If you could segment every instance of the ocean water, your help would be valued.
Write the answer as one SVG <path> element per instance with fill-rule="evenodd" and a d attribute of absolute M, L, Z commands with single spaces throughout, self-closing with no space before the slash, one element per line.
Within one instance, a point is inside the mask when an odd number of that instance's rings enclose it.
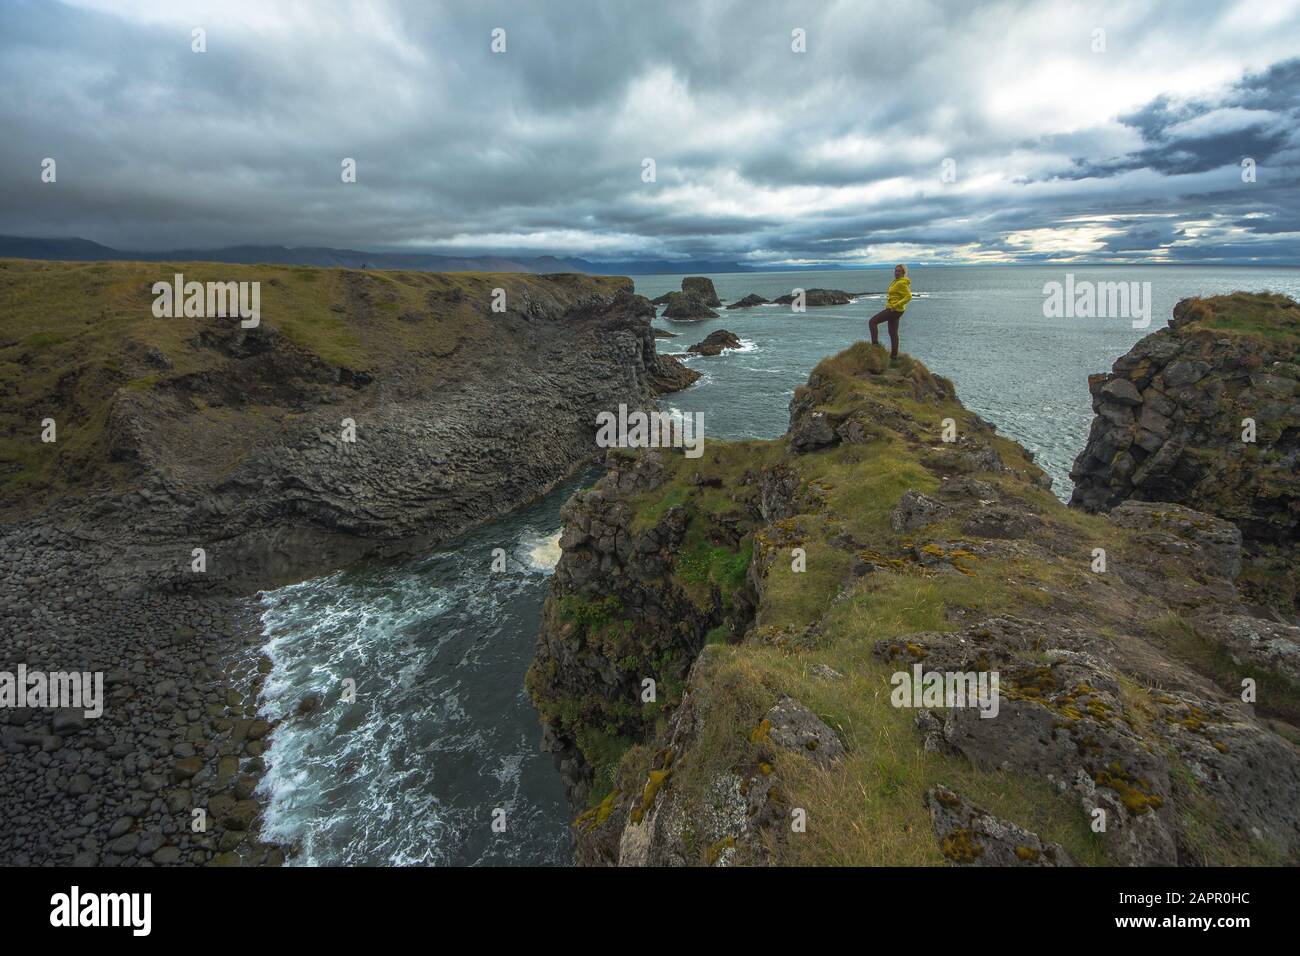
<path fill-rule="evenodd" d="M 273 666 L 265 686 L 263 714 L 288 718 L 274 734 L 261 787 L 269 802 L 264 828 L 267 836 L 299 847 L 290 863 L 308 865 L 559 865 L 572 860 L 567 807 L 551 758 L 539 751 L 540 724 L 523 687 L 550 575 L 559 557 L 559 507 L 574 491 L 596 480 L 590 471 L 539 502 L 430 553 L 402 561 L 372 562 L 261 594 L 265 647 Z M 322 704 L 306 715 L 295 715 L 300 700 L 319 693 Z M 491 570 L 497 547 L 505 551 L 505 571 Z M 355 688 L 355 703 L 343 702 L 343 691 Z M 505 829 L 493 830 L 494 814 Z"/>
<path fill-rule="evenodd" d="M 262 595 L 266 648 L 273 661 L 264 710 L 272 718 L 292 714 L 305 695 L 321 693 L 325 703 L 314 712 L 289 718 L 275 733 L 262 788 L 269 801 L 266 827 L 270 836 L 298 846 L 297 864 L 350 865 L 555 865 L 571 862 L 568 810 L 550 757 L 539 751 L 540 725 L 523 688 L 551 570 L 558 557 L 559 509 L 568 497 L 599 474 L 590 471 L 539 502 L 427 554 L 405 560 L 369 563 Z M 1267 289 L 1300 296 L 1300 269 L 974 267 L 912 269 L 913 301 L 902 320 L 901 347 L 956 383 L 962 401 L 1036 453 L 1062 498 L 1069 498 L 1069 466 L 1084 442 L 1091 419 L 1087 375 L 1106 370 L 1141 337 L 1166 324 L 1175 302 L 1188 295 Z M 850 305 L 791 313 L 787 307 L 757 307 L 698 322 L 655 321 L 679 337 L 659 340 L 660 351 L 678 353 L 720 327 L 738 334 L 743 347 L 716 356 L 685 359 L 704 376 L 688 390 L 665 397 L 665 407 L 703 414 L 707 437 L 774 437 L 785 431 L 789 398 L 819 360 L 867 336 L 866 320 L 881 308 L 892 270 L 712 275 L 724 304 L 753 291 L 770 299 L 801 286 L 871 293 Z M 1043 316 L 1043 283 L 1064 280 L 1069 270 L 1080 280 L 1151 282 L 1151 326 L 1134 330 L 1129 319 L 1049 319 Z M 651 297 L 680 287 L 681 275 L 636 277 L 637 291 Z M 493 547 L 510 554 L 506 572 L 489 572 Z M 357 702 L 345 705 L 338 699 L 345 678 L 355 682 Z M 505 832 L 491 828 L 495 811 L 504 811 Z"/>
<path fill-rule="evenodd" d="M 1177 301 L 1188 296 L 1263 289 L 1300 296 L 1300 269 L 1169 267 L 1116 268 L 1006 267 L 910 268 L 913 297 L 900 323 L 900 349 L 922 360 L 933 371 L 954 380 L 961 401 L 1036 454 L 1038 462 L 1052 477 L 1057 495 L 1069 499 L 1069 467 L 1085 442 L 1092 416 L 1087 375 L 1104 371 L 1142 337 L 1166 325 Z M 725 439 L 775 436 L 785 432 L 790 397 L 820 360 L 868 337 L 867 320 L 884 307 L 884 292 L 893 276 L 892 268 L 849 271 L 715 275 L 711 277 L 724 305 L 752 292 L 770 300 L 800 287 L 874 293 L 843 307 L 811 308 L 798 315 L 787 306 L 762 306 L 745 310 L 716 309 L 720 318 L 697 321 L 657 320 L 655 324 L 679 335 L 657 343 L 661 352 L 681 352 L 713 331 L 724 328 L 739 336 L 745 348 L 716 357 L 691 356 L 684 361 L 705 376 L 691 389 L 665 398 L 683 412 L 703 412 L 705 436 Z M 1073 272 L 1076 282 L 1149 282 L 1152 307 L 1149 328 L 1135 329 L 1127 318 L 1045 318 L 1043 284 L 1064 281 L 1066 272 Z M 637 291 L 652 298 L 680 287 L 681 275 L 636 277 Z M 881 344 L 888 346 L 887 329 L 880 328 Z"/>

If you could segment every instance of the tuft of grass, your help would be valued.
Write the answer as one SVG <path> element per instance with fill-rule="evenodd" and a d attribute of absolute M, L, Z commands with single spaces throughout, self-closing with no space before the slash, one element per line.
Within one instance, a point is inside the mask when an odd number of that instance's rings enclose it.
<path fill-rule="evenodd" d="M 597 601 L 587 601 L 575 595 L 566 595 L 559 600 L 558 606 L 560 613 L 572 621 L 583 635 L 601 631 L 610 625 L 621 609 L 621 600 L 616 596 L 609 596 Z"/>
<path fill-rule="evenodd" d="M 787 522 L 793 537 L 778 543 L 769 543 L 775 552 L 763 584 L 763 597 L 756 623 L 760 625 L 800 628 L 816 622 L 839 591 L 851 565 L 852 555 L 831 544 L 831 530 L 824 521 L 815 517 L 799 516 Z M 805 571 L 794 571 L 792 554 L 793 546 L 803 548 L 805 552 Z"/>
<path fill-rule="evenodd" d="M 585 727 L 576 734 L 576 743 L 592 773 L 592 786 L 589 796 L 589 805 L 596 806 L 615 790 L 615 776 L 620 762 L 625 752 L 633 745 L 634 741 L 623 735 L 607 732 L 598 728 Z"/>
<path fill-rule="evenodd" d="M 657 497 L 646 496 L 649 499 L 640 503 L 629 526 L 634 534 L 657 526 L 672 508 L 686 503 L 689 499 L 688 491 L 679 485 L 671 484 L 664 489 L 664 493 Z"/>
<path fill-rule="evenodd" d="M 1271 668 L 1260 666 L 1246 661 L 1238 663 L 1224 647 L 1207 639 L 1197 632 L 1193 625 L 1171 610 L 1153 619 L 1147 629 L 1156 636 L 1157 642 L 1178 658 L 1231 694 L 1240 695 L 1243 680 L 1249 678 L 1255 681 L 1257 691 L 1256 710 L 1266 716 L 1278 717 L 1292 724 L 1300 723 L 1300 688 L 1284 675 Z"/>
<path fill-rule="evenodd" d="M 725 595 L 735 591 L 742 585 L 752 556 L 753 543 L 751 538 L 745 537 L 738 549 L 734 550 L 710 544 L 697 524 L 692 524 L 674 563 L 675 574 L 690 590 L 707 589 L 709 585 L 717 585 Z"/>

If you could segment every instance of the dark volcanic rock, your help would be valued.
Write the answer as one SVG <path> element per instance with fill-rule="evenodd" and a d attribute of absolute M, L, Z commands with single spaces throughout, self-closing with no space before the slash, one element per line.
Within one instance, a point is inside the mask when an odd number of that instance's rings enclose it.
<path fill-rule="evenodd" d="M 1300 524 L 1300 370 L 1296 349 L 1300 307 L 1284 297 L 1239 294 L 1211 299 L 1186 299 L 1177 304 L 1170 326 L 1145 337 L 1115 363 L 1111 373 L 1089 377 L 1095 417 L 1087 443 L 1070 471 L 1075 483 L 1071 504 L 1092 511 L 1109 510 L 1127 499 L 1173 502 L 1229 520 L 1242 529 L 1249 563 L 1259 570 L 1251 579 L 1272 578 L 1275 586 L 1254 596 L 1295 615 L 1295 545 Z M 1258 331 L 1252 334 L 1246 315 L 1256 323 Z M 1253 422 L 1254 441 L 1244 440 Z"/>
<path fill-rule="evenodd" d="M 853 297 L 850 293 L 839 290 L 814 288 L 804 290 L 804 304 L 809 307 L 833 306 L 849 304 Z M 794 293 L 776 297 L 773 301 L 778 304 L 793 304 L 796 297 Z"/>
<path fill-rule="evenodd" d="M 667 306 L 663 314 L 665 318 L 681 320 L 694 320 L 717 317 L 717 313 L 692 294 L 685 292 L 676 292 L 669 295 Z"/>
<path fill-rule="evenodd" d="M 845 751 L 843 745 L 832 729 L 804 704 L 790 697 L 783 697 L 765 715 L 760 735 L 765 732 L 772 745 L 798 752 L 820 766 L 825 767 L 844 759 Z"/>
<path fill-rule="evenodd" d="M 712 280 L 706 277 L 684 277 L 681 285 L 682 291 L 696 298 L 704 305 L 710 307 L 718 307 L 722 304 L 716 293 Z"/>
<path fill-rule="evenodd" d="M 729 331 L 720 329 L 712 332 L 702 341 L 689 347 L 687 351 L 708 356 L 717 356 L 725 349 L 732 349 L 740 347 L 741 343 L 737 336 Z"/>
<path fill-rule="evenodd" d="M 728 310 L 751 308 L 762 305 L 767 304 L 769 301 L 756 294 L 751 293 L 741 299 L 726 306 Z"/>
<path fill-rule="evenodd" d="M 656 394 L 661 394 L 678 391 L 687 388 L 701 377 L 701 373 L 690 368 L 681 362 L 677 357 L 670 355 L 658 355 L 655 363 L 647 372 L 646 381 Z"/>
<path fill-rule="evenodd" d="M 939 520 L 950 513 L 950 509 L 941 502 L 915 491 L 908 491 L 901 497 L 899 504 L 890 515 L 891 526 L 896 532 L 903 533 L 909 532 Z"/>
<path fill-rule="evenodd" d="M 789 431 L 791 449 L 803 453 L 831 446 L 838 443 L 839 439 L 831 419 L 826 412 L 812 411 L 796 419 Z"/>
<path fill-rule="evenodd" d="M 528 687 L 545 719 L 544 747 L 554 753 L 573 805 L 582 805 L 592 784 L 592 767 L 579 751 L 577 730 L 593 718 L 627 736 L 644 733 L 654 717 L 619 704 L 637 697 L 643 675 L 654 673 L 663 681 L 683 681 L 708 632 L 729 614 L 744 615 L 743 606 L 729 611 L 718 598 L 702 609 L 687 593 L 667 580 L 686 531 L 687 517 L 681 508 L 669 508 L 653 525 L 632 533 L 624 499 L 630 493 L 653 490 L 663 480 L 663 459 L 656 449 L 634 457 L 619 451 L 607 456 L 608 473 L 590 490 L 576 494 L 562 509 L 564 532 L 560 542 L 563 552 L 554 574 L 534 660 L 528 675 Z M 571 606 L 613 607 L 630 616 L 621 640 L 624 650 L 617 667 L 607 660 L 599 628 L 571 613 Z"/>

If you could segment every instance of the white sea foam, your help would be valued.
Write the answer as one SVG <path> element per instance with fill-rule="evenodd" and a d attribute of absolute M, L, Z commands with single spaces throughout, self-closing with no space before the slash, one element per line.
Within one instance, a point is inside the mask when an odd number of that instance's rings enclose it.
<path fill-rule="evenodd" d="M 529 534 L 521 538 L 519 550 L 526 555 L 526 566 L 537 571 L 550 571 L 554 569 L 560 558 L 562 552 L 559 543 L 561 532 L 557 530 L 550 534 L 540 536 Z"/>
<path fill-rule="evenodd" d="M 259 704 L 264 717 L 281 720 L 265 757 L 268 769 L 258 787 L 266 802 L 263 828 L 267 838 L 299 847 L 291 863 L 301 865 L 442 865 L 514 860 L 525 863 L 562 862 L 567 832 L 560 793 L 544 809 L 535 796 L 539 773 L 552 780 L 549 762 L 524 735 L 536 719 L 516 685 L 515 652 L 498 639 L 522 628 L 535 633 L 517 609 L 536 602 L 559 553 L 555 514 L 544 524 L 514 528 L 506 551 L 514 557 L 505 572 L 489 572 L 493 540 L 468 541 L 459 551 L 438 553 L 403 564 L 328 576 L 261 594 L 264 651 L 273 662 Z M 492 807 L 507 807 L 512 832 L 531 824 L 532 840 L 492 841 L 481 838 Z M 297 715 L 298 704 L 311 693 L 320 696 L 319 706 Z M 355 681 L 355 702 L 343 700 L 344 681 Z"/>

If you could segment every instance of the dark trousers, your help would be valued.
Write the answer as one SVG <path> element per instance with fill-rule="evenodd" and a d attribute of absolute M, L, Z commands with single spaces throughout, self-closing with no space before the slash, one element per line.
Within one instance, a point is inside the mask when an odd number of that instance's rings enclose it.
<path fill-rule="evenodd" d="M 896 358 L 898 354 L 898 342 L 899 324 L 902 313 L 898 311 L 887 308 L 878 313 L 869 320 L 869 328 L 872 345 L 878 345 L 878 327 L 883 322 L 887 322 L 888 331 L 891 344 L 891 358 Z"/>

